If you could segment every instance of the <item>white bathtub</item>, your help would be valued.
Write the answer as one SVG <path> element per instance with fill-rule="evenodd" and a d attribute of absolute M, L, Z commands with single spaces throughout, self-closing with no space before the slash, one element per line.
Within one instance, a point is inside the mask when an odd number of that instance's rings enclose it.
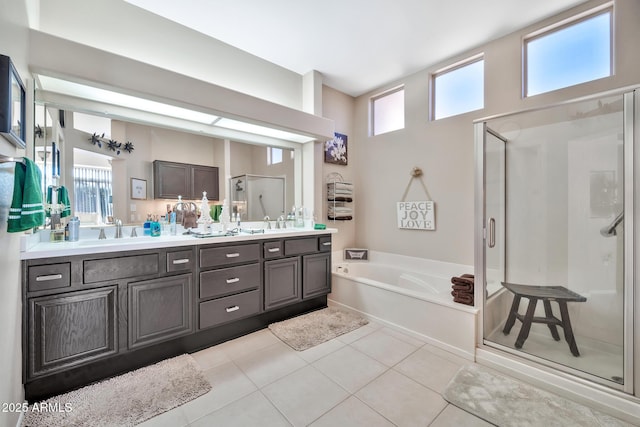
<path fill-rule="evenodd" d="M 370 251 L 369 256 L 370 261 L 342 262 L 342 253 L 335 253 L 333 257 L 332 291 L 329 297 L 329 303 L 358 312 L 374 321 L 402 329 L 410 334 L 418 336 L 431 344 L 470 360 L 474 360 L 476 341 L 476 320 L 479 310 L 473 307 L 452 302 L 450 277 L 472 272 L 474 267 L 379 252 Z"/>

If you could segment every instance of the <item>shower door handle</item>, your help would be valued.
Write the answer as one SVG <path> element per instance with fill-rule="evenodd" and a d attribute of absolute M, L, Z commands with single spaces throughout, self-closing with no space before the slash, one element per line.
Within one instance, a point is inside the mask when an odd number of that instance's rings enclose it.
<path fill-rule="evenodd" d="M 495 239 L 495 220 L 494 218 L 490 218 L 488 222 L 488 247 L 491 248 L 495 247 L 496 240 Z"/>

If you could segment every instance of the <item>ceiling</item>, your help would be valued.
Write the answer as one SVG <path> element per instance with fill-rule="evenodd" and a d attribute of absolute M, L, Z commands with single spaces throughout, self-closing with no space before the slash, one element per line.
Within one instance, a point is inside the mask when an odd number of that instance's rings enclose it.
<path fill-rule="evenodd" d="M 124 0 L 130 3 L 236 47 L 301 75 L 313 70 L 320 72 L 326 85 L 353 96 L 357 96 L 405 76 L 432 66 L 454 56 L 584 2 L 585 0 L 386 0 L 240 0 L 233 1 L 213 0 Z"/>

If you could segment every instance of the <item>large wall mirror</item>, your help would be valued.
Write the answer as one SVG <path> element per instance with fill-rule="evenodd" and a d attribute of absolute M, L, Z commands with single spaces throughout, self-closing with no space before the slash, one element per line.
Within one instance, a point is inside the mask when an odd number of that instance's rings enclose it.
<path fill-rule="evenodd" d="M 275 209 L 269 216 L 274 220 L 300 199 L 302 181 L 299 144 L 283 141 L 282 145 L 219 138 L 177 126 L 162 126 L 151 121 L 146 122 L 136 117 L 107 117 L 68 105 L 63 107 L 55 103 L 37 103 L 36 108 L 36 129 L 34 157 L 43 172 L 45 188 L 52 185 L 64 185 L 69 193 L 73 215 L 79 216 L 83 225 L 111 224 L 117 217 L 125 223 L 138 224 L 144 221 L 148 214 L 161 216 L 174 207 L 177 200 L 154 199 L 152 161 L 159 160 L 219 167 L 220 200 L 209 200 L 210 204 L 222 204 L 222 199 L 227 198 L 233 207 L 232 176 L 256 176 L 271 177 L 283 183 L 281 187 L 271 186 L 261 189 L 262 201 L 270 206 L 272 201 L 281 200 L 282 208 Z M 146 181 L 147 197 L 132 197 L 130 186 L 131 179 Z M 261 210 L 242 210 L 242 220 L 262 221 L 264 217 Z M 60 177 L 57 181 L 52 175 L 52 161 L 55 157 L 51 150 L 60 151 Z"/>

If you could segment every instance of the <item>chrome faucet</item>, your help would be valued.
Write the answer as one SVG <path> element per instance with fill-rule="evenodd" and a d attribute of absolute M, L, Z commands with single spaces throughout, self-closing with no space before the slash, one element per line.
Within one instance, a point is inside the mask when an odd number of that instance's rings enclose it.
<path fill-rule="evenodd" d="M 283 214 L 280 216 L 279 216 L 276 222 L 276 229 L 286 229 L 286 222 Z"/>
<path fill-rule="evenodd" d="M 115 222 L 115 233 L 114 238 L 118 239 L 123 237 L 122 234 L 122 221 L 119 219 L 115 219 L 114 224 Z"/>
<path fill-rule="evenodd" d="M 266 216 L 265 216 L 263 220 L 264 220 L 265 229 L 271 229 L 270 217 L 268 215 Z"/>

